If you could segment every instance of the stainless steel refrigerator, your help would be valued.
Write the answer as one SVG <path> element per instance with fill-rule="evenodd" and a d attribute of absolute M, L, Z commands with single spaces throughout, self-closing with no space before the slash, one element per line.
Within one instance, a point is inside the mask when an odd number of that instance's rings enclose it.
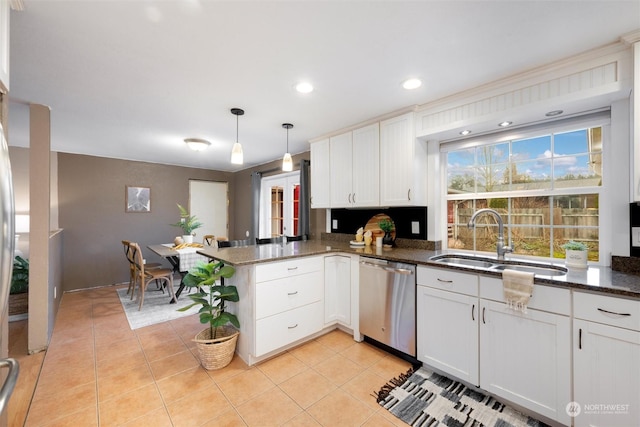
<path fill-rule="evenodd" d="M 0 414 L 3 413 L 16 383 L 18 374 L 18 364 L 15 359 L 6 358 L 9 338 L 5 327 L 8 316 L 8 295 L 9 295 L 14 254 L 14 218 L 14 200 L 12 179 L 8 148 L 3 128 L 0 123 L 0 325 L 2 332 L 0 336 L 0 348 L 3 354 L 0 356 L 5 358 L 0 359 L 0 368 L 9 370 L 1 373 L 1 377 L 4 381 L 0 391 Z"/>

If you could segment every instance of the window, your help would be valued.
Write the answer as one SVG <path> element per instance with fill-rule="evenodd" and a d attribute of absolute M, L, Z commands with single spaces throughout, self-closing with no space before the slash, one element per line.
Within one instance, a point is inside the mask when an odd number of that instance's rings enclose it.
<path fill-rule="evenodd" d="M 604 136 L 608 121 L 601 118 L 586 126 L 564 122 L 545 129 L 538 128 L 510 135 L 500 134 L 468 142 L 461 141 L 444 144 L 441 148 L 446 163 L 447 189 L 447 228 L 449 249 L 495 252 L 498 227 L 491 215 L 479 216 L 475 228 L 468 229 L 468 221 L 476 210 L 490 207 L 501 214 L 505 227 L 505 240 L 516 254 L 550 258 L 564 258 L 563 244 L 571 240 L 584 242 L 589 247 L 588 258 L 592 261 L 599 261 L 601 251 L 599 233 L 601 214 L 599 207 L 604 193 L 602 169 Z"/>

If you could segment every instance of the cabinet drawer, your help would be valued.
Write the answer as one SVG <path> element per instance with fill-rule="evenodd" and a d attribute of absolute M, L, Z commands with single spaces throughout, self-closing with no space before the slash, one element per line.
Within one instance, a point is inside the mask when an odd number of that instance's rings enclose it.
<path fill-rule="evenodd" d="M 306 274 L 293 276 L 256 284 L 255 293 L 256 305 L 256 320 L 318 301 L 322 300 L 324 292 L 323 283 L 323 274 L 319 271 Z"/>
<path fill-rule="evenodd" d="M 587 320 L 604 324 L 640 331 L 640 301 L 594 294 L 579 292 L 574 292 L 573 296 L 574 306 L 574 317 L 580 319 Z"/>
<path fill-rule="evenodd" d="M 478 296 L 478 276 L 475 274 L 468 274 L 446 269 L 430 268 L 419 266 L 417 268 L 417 284 L 435 288 L 464 294 L 474 296 Z"/>
<path fill-rule="evenodd" d="M 571 313 L 571 297 L 569 289 L 563 289 L 541 285 L 534 285 L 533 295 L 529 301 L 528 308 L 536 309 L 540 310 L 569 316 Z M 505 302 L 503 292 L 503 284 L 501 279 L 482 276 L 480 278 L 480 297 L 484 299 L 492 300 L 500 302 Z"/>
<path fill-rule="evenodd" d="M 309 273 L 315 271 L 322 271 L 324 267 L 323 257 L 307 257 L 305 258 L 300 258 L 279 262 L 269 263 L 256 265 L 255 269 L 256 279 L 256 283 L 260 282 Z"/>
<path fill-rule="evenodd" d="M 296 341 L 306 337 L 321 330 L 323 325 L 323 305 L 321 301 L 273 316 L 256 321 L 255 348 L 255 356 L 258 357 Z"/>

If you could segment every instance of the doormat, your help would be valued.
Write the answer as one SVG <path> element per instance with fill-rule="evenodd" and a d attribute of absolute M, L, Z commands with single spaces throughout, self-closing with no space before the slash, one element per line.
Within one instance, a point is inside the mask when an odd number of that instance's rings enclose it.
<path fill-rule="evenodd" d="M 168 291 L 152 290 L 150 289 L 146 291 L 142 308 L 138 310 L 139 304 L 135 297 L 132 301 L 127 291 L 127 287 L 116 289 L 131 329 L 134 330 L 143 327 L 191 315 L 198 313 L 199 307 L 194 307 L 184 312 L 176 311 L 194 302 L 184 293 L 179 297 L 177 303 L 170 304 L 170 297 Z"/>
<path fill-rule="evenodd" d="M 398 418 L 411 426 L 421 426 L 442 425 L 450 427 L 475 426 L 526 427 L 549 427 L 548 425 L 519 412 L 487 395 L 481 393 L 447 377 L 433 372 L 425 368 L 421 368 L 414 372 L 410 371 L 393 379 L 376 394 L 378 403 Z"/>

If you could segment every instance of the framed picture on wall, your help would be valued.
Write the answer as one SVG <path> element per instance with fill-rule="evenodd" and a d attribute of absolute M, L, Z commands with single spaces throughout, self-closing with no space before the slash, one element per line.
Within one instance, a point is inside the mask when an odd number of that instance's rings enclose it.
<path fill-rule="evenodd" d="M 151 212 L 150 195 L 150 187 L 126 186 L 125 199 L 126 205 L 124 210 L 128 213 L 146 213 Z"/>

